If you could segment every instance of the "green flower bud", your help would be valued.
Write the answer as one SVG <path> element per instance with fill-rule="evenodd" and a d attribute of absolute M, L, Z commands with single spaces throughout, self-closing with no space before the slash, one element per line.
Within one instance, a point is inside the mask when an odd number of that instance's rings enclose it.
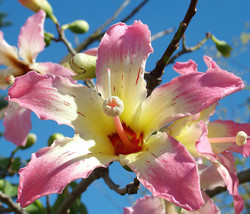
<path fill-rule="evenodd" d="M 45 40 L 46 47 L 50 45 L 52 40 L 54 37 L 54 35 L 50 33 L 44 32 L 44 42 Z"/>
<path fill-rule="evenodd" d="M 230 57 L 232 49 L 232 47 L 225 42 L 226 41 L 218 40 L 213 34 L 211 37 L 212 40 L 216 45 L 217 50 L 221 53 L 222 56 L 226 57 Z"/>
<path fill-rule="evenodd" d="M 69 24 L 66 24 L 62 26 L 62 30 L 70 29 L 73 33 L 80 34 L 86 33 L 89 29 L 89 24 L 84 20 L 77 20 Z"/>
<path fill-rule="evenodd" d="M 37 136 L 35 134 L 31 133 L 30 134 L 29 133 L 26 141 L 26 145 L 24 146 L 20 146 L 20 150 L 21 148 L 23 150 L 28 148 L 32 146 L 37 140 Z"/>
<path fill-rule="evenodd" d="M 60 133 L 55 133 L 49 137 L 48 142 L 48 146 L 51 146 L 52 144 L 55 140 L 65 138 L 63 137 L 65 136 Z"/>
<path fill-rule="evenodd" d="M 95 72 L 96 66 L 96 61 L 97 57 L 95 56 L 88 55 L 83 53 L 79 53 L 70 59 L 69 64 L 71 68 L 77 75 L 71 77 L 74 78 L 72 79 L 78 80 L 95 78 L 96 76 Z"/>

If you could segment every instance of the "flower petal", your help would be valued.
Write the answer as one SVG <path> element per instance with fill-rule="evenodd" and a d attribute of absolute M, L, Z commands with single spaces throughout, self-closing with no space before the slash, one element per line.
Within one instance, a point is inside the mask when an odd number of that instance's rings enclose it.
<path fill-rule="evenodd" d="M 71 82 L 75 83 L 77 82 L 70 77 L 73 75 L 75 75 L 72 71 L 68 69 L 61 65 L 55 63 L 47 62 L 45 63 L 34 63 L 31 65 L 30 66 L 31 70 L 35 70 L 39 72 L 41 74 L 48 74 L 46 73 L 54 74 L 54 75 L 68 78 L 72 81 Z"/>
<path fill-rule="evenodd" d="M 245 86 L 241 78 L 237 77 L 233 74 L 220 69 L 211 69 L 204 73 L 192 73 L 187 75 L 183 75 L 175 78 L 170 82 L 159 87 L 154 90 L 150 97 L 147 98 L 142 107 L 141 126 L 145 130 L 151 131 L 157 130 L 161 127 L 185 116 L 198 113 L 200 112 L 224 97 L 230 94 L 240 90 Z"/>
<path fill-rule="evenodd" d="M 156 197 L 147 195 L 137 200 L 135 205 L 132 206 L 134 207 L 125 207 L 124 210 L 123 214 L 161 214 L 165 214 L 165 210 L 164 206 L 163 199 Z M 177 212 L 175 213 L 171 213 L 173 214 L 177 214 Z"/>
<path fill-rule="evenodd" d="M 115 156 L 112 155 L 109 150 L 100 149 L 94 140 L 85 141 L 76 135 L 73 139 L 67 138 L 56 141 L 49 147 L 44 148 L 33 154 L 31 160 L 27 166 L 19 171 L 20 177 L 20 182 L 18 190 L 18 198 L 17 202 L 20 202 L 21 206 L 25 207 L 32 203 L 35 200 L 45 195 L 56 193 L 61 193 L 65 186 L 74 180 L 81 178 L 87 178 L 94 169 L 98 167 L 107 167 L 111 161 L 115 161 Z"/>
<path fill-rule="evenodd" d="M 162 198 L 190 211 L 200 208 L 204 202 L 201 195 L 200 186 L 200 180 L 196 164 L 192 156 L 188 152 L 183 145 L 170 136 L 163 133 L 157 133 L 156 135 L 152 135 L 144 144 L 145 144 L 142 152 L 130 154 L 125 156 L 120 155 L 121 164 L 128 165 L 135 173 L 140 182 L 148 189 L 151 191 L 154 196 Z"/>
<path fill-rule="evenodd" d="M 227 121 L 217 120 L 216 121 L 210 122 L 208 124 L 208 137 L 214 138 L 217 137 L 234 137 L 239 131 L 243 131 L 250 135 L 250 124 L 244 123 L 242 124 L 231 121 Z M 248 157 L 250 154 L 250 139 L 247 139 L 247 143 L 243 146 L 239 146 L 235 143 L 214 143 L 212 144 L 212 148 L 215 153 L 220 153 L 226 150 L 241 153 L 244 157 Z"/>
<path fill-rule="evenodd" d="M 46 14 L 43 10 L 41 10 L 29 18 L 28 18 L 26 22 L 21 29 L 21 31 L 19 35 L 18 42 L 19 53 L 26 63 L 30 63 L 34 62 L 39 52 L 40 52 L 44 49 L 45 45 L 44 38 L 44 34 L 43 36 L 44 31 L 43 26 L 44 28 L 44 22 Z"/>
<path fill-rule="evenodd" d="M 11 69 L 11 74 L 15 76 L 23 75 L 25 70 L 27 69 L 27 65 L 18 59 L 17 48 L 13 46 L 11 46 L 5 41 L 3 36 L 3 32 L 0 31 L 0 65 L 4 65 L 7 67 L 11 67 L 15 69 Z"/>
<path fill-rule="evenodd" d="M 190 59 L 188 62 L 176 62 L 174 66 L 173 67 L 174 70 L 180 74 L 184 75 L 187 74 L 194 73 L 198 72 L 197 67 L 198 66 L 194 61 Z"/>
<path fill-rule="evenodd" d="M 198 210 L 193 211 L 191 212 L 184 210 L 182 210 L 181 214 L 219 214 L 221 213 L 218 207 L 214 204 L 212 199 L 208 196 L 207 196 L 205 192 L 202 191 L 202 195 L 205 202 L 205 204 Z"/>
<path fill-rule="evenodd" d="M 28 109 L 22 107 L 18 104 L 14 102 L 9 102 L 8 105 L 7 109 L 6 109 L 3 121 L 3 124 L 5 128 L 4 135 L 5 139 L 13 143 L 17 146 L 25 146 L 27 138 L 32 126 L 31 123 L 30 117 L 31 111 Z"/>
<path fill-rule="evenodd" d="M 110 27 L 104 36 L 98 48 L 98 56 L 96 68 L 97 80 L 97 86 L 98 90 L 102 95 L 105 98 L 109 97 L 108 75 L 106 71 L 107 67 L 111 69 L 111 92 L 112 96 L 118 96 L 124 103 L 124 110 L 120 120 L 126 120 L 127 123 L 132 120 L 134 115 L 141 103 L 146 97 L 146 84 L 144 78 L 144 69 L 146 60 L 148 56 L 153 50 L 150 41 L 150 32 L 147 26 L 138 21 L 135 22 L 135 23 L 129 26 L 123 23 L 116 24 Z"/>
<path fill-rule="evenodd" d="M 227 191 L 228 189 L 229 194 L 233 196 L 234 203 L 235 213 L 238 214 L 243 210 L 244 206 L 244 202 L 241 196 L 239 195 L 238 190 L 239 183 L 236 172 L 233 155 L 229 152 L 225 152 L 220 156 L 219 157 L 219 161 L 221 162 L 214 162 L 214 163 L 217 167 L 219 173 L 220 173 L 224 180 L 227 186 Z"/>
<path fill-rule="evenodd" d="M 74 84 L 69 81 L 69 79 L 51 75 L 53 74 L 40 75 L 33 71 L 25 75 L 16 79 L 14 85 L 10 88 L 9 93 L 10 100 L 19 103 L 20 105 L 29 109 L 36 113 L 39 118 L 44 120 L 49 119 L 54 120 L 60 124 L 65 124 L 70 126 L 86 140 L 91 139 L 95 139 L 96 136 L 103 136 L 103 143 L 107 146 L 112 146 L 106 134 L 110 134 L 115 128 L 113 120 L 104 113 L 102 105 L 103 105 L 103 99 L 92 90 L 80 84 Z"/>

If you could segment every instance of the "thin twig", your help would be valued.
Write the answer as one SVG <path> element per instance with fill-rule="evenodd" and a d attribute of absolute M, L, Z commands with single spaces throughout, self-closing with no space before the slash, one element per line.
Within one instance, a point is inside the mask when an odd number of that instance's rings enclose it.
<path fill-rule="evenodd" d="M 128 195 L 132 194 L 136 194 L 137 193 L 139 189 L 139 185 L 140 183 L 138 179 L 136 178 L 135 178 L 133 183 L 127 184 L 125 188 L 120 188 L 120 186 L 114 183 L 111 179 L 109 175 L 109 171 L 106 171 L 104 175 L 102 177 L 105 182 L 109 187 L 109 188 L 113 190 L 117 193 L 121 195 L 130 194 Z"/>
<path fill-rule="evenodd" d="M 244 171 L 242 171 L 237 174 L 238 180 L 239 180 L 239 184 L 244 184 L 242 183 L 250 182 L 250 169 Z M 227 189 L 227 187 L 216 187 L 215 189 L 211 190 L 207 190 L 205 191 L 208 196 L 212 198 L 213 197 L 218 194 L 225 192 Z"/>
<path fill-rule="evenodd" d="M 153 41 L 157 39 L 166 35 L 167 34 L 169 34 L 173 32 L 174 30 L 174 28 L 170 28 L 170 29 L 165 30 L 157 33 L 151 36 L 151 41 Z"/>
<path fill-rule="evenodd" d="M 193 16 L 195 15 L 196 11 L 196 7 L 198 0 L 191 0 L 189 7 L 183 20 L 179 25 L 179 27 L 174 36 L 171 42 L 164 53 L 160 60 L 157 62 L 155 68 L 149 73 L 151 74 L 147 76 L 147 83 L 148 95 L 150 95 L 155 87 L 157 87 L 161 82 L 161 77 L 164 71 L 164 69 L 173 53 L 177 50 L 179 46 L 179 42 L 183 36 Z"/>
<path fill-rule="evenodd" d="M 11 197 L 5 194 L 0 191 L 0 201 L 4 203 L 9 206 L 10 210 L 11 208 L 12 210 L 15 214 L 27 214 L 27 212 L 17 204 L 12 201 Z"/>
<path fill-rule="evenodd" d="M 103 174 L 108 170 L 105 168 L 100 167 L 102 168 L 97 168 L 90 174 L 88 178 L 84 179 L 78 184 L 76 188 L 73 189 L 71 193 L 67 196 L 58 209 L 55 214 L 67 214 L 67 211 L 76 199 L 77 198 L 84 192 L 85 192 L 90 184 L 96 180 L 103 176 Z"/>
<path fill-rule="evenodd" d="M 47 214 L 51 214 L 50 200 L 50 196 L 48 194 L 46 197 L 46 202 Z"/>

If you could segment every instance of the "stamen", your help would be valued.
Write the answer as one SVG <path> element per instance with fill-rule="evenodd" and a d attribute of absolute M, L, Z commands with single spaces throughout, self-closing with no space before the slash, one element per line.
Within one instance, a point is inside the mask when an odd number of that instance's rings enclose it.
<path fill-rule="evenodd" d="M 209 138 L 209 142 L 212 143 L 231 143 L 236 142 L 237 145 L 241 146 L 245 144 L 246 144 L 248 136 L 247 135 L 244 131 L 239 131 L 236 136 L 237 137 L 223 137 L 213 138 Z"/>

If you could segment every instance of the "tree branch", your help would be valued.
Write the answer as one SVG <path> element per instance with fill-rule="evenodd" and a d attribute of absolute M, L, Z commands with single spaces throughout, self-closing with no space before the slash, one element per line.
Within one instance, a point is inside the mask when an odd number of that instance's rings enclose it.
<path fill-rule="evenodd" d="M 121 195 L 130 194 L 128 195 L 132 194 L 136 194 L 137 193 L 139 189 L 139 185 L 140 183 L 138 179 L 136 178 L 135 178 L 133 183 L 127 184 L 125 188 L 120 188 L 120 186 L 114 183 L 111 179 L 109 175 L 109 171 L 106 171 L 102 177 L 103 179 L 110 189 L 114 190 L 115 192 Z"/>
<path fill-rule="evenodd" d="M 164 69 L 173 53 L 177 50 L 179 46 L 179 42 L 183 36 L 193 16 L 195 15 L 196 11 L 196 7 L 198 0 L 191 0 L 189 7 L 183 20 L 179 25 L 179 27 L 174 36 L 171 42 L 164 53 L 160 60 L 157 62 L 155 67 L 150 73 L 147 77 L 147 83 L 148 95 L 150 95 L 155 87 L 157 87 L 161 82 L 161 77 L 164 71 Z"/>
<path fill-rule="evenodd" d="M 27 212 L 17 204 L 12 201 L 11 197 L 3 193 L 2 192 L 1 190 L 0 193 L 0 201 L 1 201 L 7 205 L 8 205 L 11 210 L 16 214 L 27 214 Z"/>
<path fill-rule="evenodd" d="M 84 192 L 85 192 L 90 184 L 104 175 L 104 173 L 109 169 L 101 167 L 99 168 L 97 168 L 90 174 L 88 178 L 84 179 L 78 184 L 76 188 L 72 190 L 72 191 L 62 203 L 58 209 L 55 214 L 67 214 L 67 210 L 68 210 L 75 200 L 77 198 Z"/>
<path fill-rule="evenodd" d="M 157 33 L 151 36 L 151 41 L 153 41 L 157 39 L 166 35 L 167 34 L 169 34 L 173 32 L 174 30 L 174 28 L 169 28 L 171 29 L 167 29 L 163 31 Z"/>
<path fill-rule="evenodd" d="M 237 178 L 238 176 L 239 184 L 247 183 L 245 182 L 250 182 L 250 169 L 243 171 L 238 173 Z M 225 192 L 227 189 L 227 187 L 216 187 L 215 189 L 211 190 L 207 190 L 205 191 L 207 195 L 211 198 L 218 194 Z"/>

